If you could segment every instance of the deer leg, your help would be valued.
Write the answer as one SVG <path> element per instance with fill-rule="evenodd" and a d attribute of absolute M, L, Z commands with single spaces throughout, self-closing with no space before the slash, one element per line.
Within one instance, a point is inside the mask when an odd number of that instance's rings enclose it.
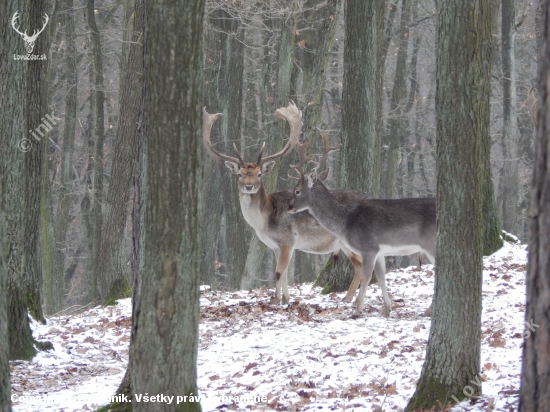
<path fill-rule="evenodd" d="M 385 257 L 378 255 L 376 259 L 374 270 L 382 293 L 384 304 L 383 315 L 388 318 L 391 310 L 391 300 L 388 294 L 386 284 L 386 276 Z"/>
<path fill-rule="evenodd" d="M 358 316 L 363 309 L 366 291 L 371 279 L 375 263 L 376 257 L 376 253 L 365 253 L 361 256 L 362 264 L 361 273 L 359 294 L 356 301 L 356 308 L 354 312 L 354 315 Z"/>
<path fill-rule="evenodd" d="M 352 301 L 356 291 L 360 284 L 361 274 L 361 261 L 359 256 L 350 251 L 346 250 L 344 252 L 351 262 L 354 268 L 354 276 L 350 285 L 348 291 L 346 295 L 342 301 L 348 303 Z"/>
<path fill-rule="evenodd" d="M 276 281 L 276 298 L 278 302 L 285 304 L 289 302 L 288 280 L 287 275 L 287 268 L 289 263 L 292 256 L 293 251 L 292 247 L 286 245 L 282 245 L 281 249 L 276 254 L 277 259 L 277 263 L 275 275 Z"/>

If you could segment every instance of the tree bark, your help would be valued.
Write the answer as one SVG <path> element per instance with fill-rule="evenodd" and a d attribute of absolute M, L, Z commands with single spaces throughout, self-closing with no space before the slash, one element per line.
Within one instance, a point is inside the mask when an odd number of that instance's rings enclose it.
<path fill-rule="evenodd" d="M 103 72 L 103 60 L 101 48 L 101 38 L 95 16 L 95 0 L 86 0 L 86 10 L 87 24 L 90 30 L 90 37 L 92 68 L 92 106 L 91 110 L 92 120 L 92 137 L 95 141 L 94 145 L 93 166 L 93 175 L 91 191 L 90 218 L 91 239 L 91 255 L 89 259 L 88 274 L 93 280 L 91 294 L 92 300 L 96 300 L 102 288 L 98 281 L 98 272 L 100 253 L 103 216 L 102 212 L 103 194 L 103 157 L 104 133 L 104 95 Z"/>
<path fill-rule="evenodd" d="M 518 208 L 519 189 L 518 184 L 518 169 L 519 161 L 518 157 L 517 114 L 516 79 L 515 40 L 516 36 L 515 7 L 515 0 L 502 0 L 502 66 L 503 106 L 503 123 L 501 143 L 503 159 L 504 163 L 500 172 L 499 187 L 499 204 L 502 227 L 507 232 L 517 234 Z"/>
<path fill-rule="evenodd" d="M 202 156 L 201 135 L 203 92 L 202 63 L 202 46 L 204 1 L 187 0 L 161 3 L 151 1 L 147 3 L 147 31 L 145 45 L 147 134 L 145 148 L 145 180 L 143 189 L 143 243 L 140 278 L 141 288 L 134 314 L 132 354 L 133 366 L 131 373 L 134 394 L 162 394 L 176 396 L 197 396 L 196 371 L 199 314 L 200 244 L 198 237 L 201 202 L 199 189 L 202 183 L 199 160 Z M 188 402 L 177 405 L 157 404 L 157 411 L 201 411 L 199 402 Z M 151 410 L 147 403 L 138 402 L 134 395 L 132 407 L 136 411 Z"/>
<path fill-rule="evenodd" d="M 550 290 L 550 166 L 548 161 L 550 154 L 550 82 L 550 1 L 544 0 L 542 4 L 542 12 L 543 30 L 541 34 L 542 48 L 539 53 L 539 76 L 538 83 L 539 97 L 537 119 L 534 173 L 530 198 L 530 225 L 529 256 L 527 274 L 527 292 L 525 318 L 526 324 L 524 339 L 519 412 L 541 412 L 550 410 L 550 364 L 548 360 L 550 353 L 550 302 L 548 298 Z"/>
<path fill-rule="evenodd" d="M 134 24 L 127 59 L 124 65 L 124 82 L 122 86 L 120 98 L 120 113 L 113 154 L 113 158 L 109 188 L 105 201 L 105 209 L 99 260 L 98 278 L 103 304 L 114 304 L 116 300 L 130 296 L 130 286 L 125 259 L 125 232 L 132 179 L 136 172 L 135 167 L 140 125 L 139 121 L 143 106 L 143 89 L 142 85 L 144 69 L 143 36 L 145 29 L 145 14 L 143 1 L 137 0 L 134 10 Z"/>
<path fill-rule="evenodd" d="M 437 157 L 437 259 L 432 321 L 424 366 L 415 392 L 406 409 L 412 411 L 418 408 L 430 408 L 457 402 L 467 396 L 481 393 L 480 358 L 483 210 L 483 140 L 489 138 L 490 111 L 489 99 L 492 39 L 492 14 L 490 1 L 482 0 L 473 3 L 454 0 L 438 0 L 438 8 L 436 57 Z"/>
<path fill-rule="evenodd" d="M 344 63 L 342 110 L 342 138 L 340 184 L 341 188 L 350 188 L 364 192 L 373 197 L 378 196 L 380 191 L 380 141 L 382 98 L 382 71 L 384 63 L 383 57 L 385 4 L 384 0 L 375 0 L 370 2 L 355 1 L 345 2 L 344 13 L 346 29 L 344 51 Z M 336 261 L 329 259 L 315 283 L 326 291 L 340 291 L 347 290 L 353 276 L 353 266 L 341 251 Z"/>
<path fill-rule="evenodd" d="M 208 44 L 205 67 L 207 67 L 206 106 L 214 111 L 223 113 L 219 126 L 215 128 L 215 135 L 221 136 L 225 153 L 233 153 L 233 143 L 239 145 L 241 134 L 242 90 L 244 66 L 244 28 L 239 19 L 230 15 L 227 11 L 220 8 L 210 12 L 208 23 L 212 28 L 207 36 Z M 206 231 L 201 232 L 204 255 L 202 265 L 206 275 L 205 280 L 210 280 L 220 284 L 220 279 L 214 279 L 215 248 L 220 228 L 221 214 L 225 213 L 226 235 L 222 239 L 240 239 L 239 243 L 231 241 L 224 245 L 227 252 L 224 260 L 227 275 L 224 287 L 233 289 L 239 287 L 244 269 L 248 247 L 248 236 L 247 225 L 242 216 L 235 179 L 220 160 L 207 160 L 204 167 L 207 176 L 205 189 L 206 203 L 210 206 L 204 209 L 202 217 Z M 220 190 L 223 196 L 220 200 Z"/>
<path fill-rule="evenodd" d="M 405 132 L 403 115 L 404 101 L 407 92 L 406 79 L 409 33 L 408 27 L 411 13 L 412 0 L 402 0 L 402 10 L 400 27 L 396 41 L 398 45 L 396 66 L 392 91 L 390 102 L 389 126 L 390 130 L 385 183 L 385 197 L 389 199 L 398 197 L 399 192 L 403 193 L 403 184 L 402 180 L 398 175 L 399 164 L 402 153 L 401 141 Z"/>

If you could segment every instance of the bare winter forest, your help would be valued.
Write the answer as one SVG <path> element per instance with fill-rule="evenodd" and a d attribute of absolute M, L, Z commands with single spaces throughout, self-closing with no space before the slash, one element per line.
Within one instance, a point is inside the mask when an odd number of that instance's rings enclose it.
<path fill-rule="evenodd" d="M 550 34 L 548 0 L 369 0 L 189 0 L 160 2 L 149 0 L 3 0 L 1 5 L 0 120 L 0 360 L 32 359 L 38 350 L 48 350 L 50 343 L 34 341 L 27 314 L 40 322 L 133 297 L 130 361 L 118 393 L 195 393 L 200 285 L 215 293 L 274 288 L 272 303 L 287 304 L 289 285 L 313 282 L 327 292 L 349 291 L 344 300 L 349 303 L 360 286 L 353 317 L 364 316 L 362 300 L 374 269 L 384 297 L 384 317 L 393 309 L 385 288 L 385 272 L 437 260 L 431 328 L 423 374 L 407 410 L 430 410 L 438 401 L 441 409 L 479 370 L 479 338 L 481 323 L 481 259 L 501 248 L 503 240 L 525 243 L 538 250 L 529 267 L 526 319 L 543 326 L 524 347 L 521 411 L 548 410 L 549 366 L 541 367 L 536 354 L 548 353 L 548 288 L 550 277 L 548 254 L 549 212 L 547 82 Z M 450 366 L 438 364 L 437 352 L 452 331 L 452 353 L 468 353 Z M 328 220 L 315 208 L 326 203 L 313 188 L 326 185 L 336 203 Z M 0 412 L 10 411 L 9 382 L 3 362 L 0 369 Z M 164 369 L 182 350 L 186 353 L 176 371 Z M 290 211 L 310 191 L 303 210 Z M 398 220 L 419 226 L 412 232 Z M 382 216 L 371 225 L 372 209 Z M 345 225 L 331 216 L 348 219 Z"/>

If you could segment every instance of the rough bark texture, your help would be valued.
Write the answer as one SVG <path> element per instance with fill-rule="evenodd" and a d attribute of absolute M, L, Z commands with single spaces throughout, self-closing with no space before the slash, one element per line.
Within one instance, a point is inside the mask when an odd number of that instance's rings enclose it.
<path fill-rule="evenodd" d="M 527 304 L 525 317 L 526 325 L 523 354 L 519 412 L 541 412 L 550 410 L 550 245 L 550 88 L 550 1 L 544 0 L 542 4 L 542 19 L 544 23 L 542 35 L 542 48 L 539 55 L 539 106 L 536 135 L 534 173 L 531 192 L 529 256 L 527 278 Z"/>
<path fill-rule="evenodd" d="M 0 159 L 0 412 L 11 412 L 11 390 L 9 356 L 8 321 L 8 267 L 6 263 L 8 255 L 6 232 L 6 223 L 4 217 L 4 198 L 2 189 L 5 179 L 6 167 L 5 160 Z M 7 118 L 8 115 L 13 120 L 13 111 L 15 102 L 13 93 L 4 93 L 13 86 L 9 82 L 15 78 L 9 73 L 15 69 L 12 62 L 3 59 L 0 63 L 0 144 L 7 149 L 7 137 L 11 131 L 11 125 Z M 4 47 L 12 53 L 17 38 L 8 35 L 9 27 L 0 27 L 0 37 L 5 39 Z M 11 12 L 12 2 L 8 1 L 0 3 L 0 14 L 4 16 Z M 16 156 L 20 155 L 15 147 L 9 147 L 9 151 Z M 10 160 L 11 156 L 2 155 L 3 159 Z"/>
<path fill-rule="evenodd" d="M 197 395 L 196 370 L 199 314 L 198 297 L 200 258 L 199 225 L 201 174 L 199 160 L 202 156 L 201 135 L 203 92 L 202 67 L 202 29 L 204 2 L 199 0 L 173 1 L 161 3 L 153 1 L 147 3 L 146 63 L 147 71 L 145 77 L 146 89 L 147 134 L 145 148 L 145 180 L 143 190 L 143 245 L 140 276 L 140 295 L 135 308 L 134 316 L 131 377 L 134 394 L 162 394 L 176 396 Z M 157 411 L 201 411 L 199 402 L 185 402 L 178 405 L 156 404 Z M 132 405 L 134 411 L 150 411 L 150 404 L 134 401 Z"/>
<path fill-rule="evenodd" d="M 10 378 L 8 338 L 7 311 L 7 266 L 5 265 L 7 256 L 5 245 L 5 223 L 2 203 L 0 200 L 0 412 L 11 412 L 11 385 Z M 2 199 L 3 192 L 2 189 L 2 182 L 0 179 L 0 199 Z M 0 11 L 3 11 L 0 5 Z"/>
<path fill-rule="evenodd" d="M 342 152 L 343 160 L 342 181 L 346 187 L 365 192 L 370 196 L 378 196 L 380 188 L 380 141 L 382 90 L 382 75 L 383 60 L 381 55 L 384 38 L 385 1 L 381 0 L 368 1 L 370 2 L 355 1 L 347 2 L 345 8 L 346 33 L 345 37 L 342 118 Z"/>
<path fill-rule="evenodd" d="M 373 197 L 379 196 L 380 186 L 380 140 L 382 97 L 382 69 L 385 63 L 383 58 L 385 2 L 381 0 L 374 0 L 369 2 L 355 1 L 346 2 L 344 8 L 346 30 L 344 52 L 344 68 L 342 106 L 342 137 L 340 183 L 340 188 L 350 188 L 362 191 Z M 326 291 L 346 291 L 353 276 L 353 266 L 341 251 L 337 260 L 329 259 L 315 283 L 324 287 Z"/>
<path fill-rule="evenodd" d="M 98 273 L 101 297 L 104 304 L 114 304 L 116 300 L 130 296 L 130 286 L 125 258 L 125 231 L 132 178 L 135 174 L 136 159 L 140 125 L 139 120 L 143 105 L 143 90 L 142 86 L 144 69 L 143 38 L 145 27 L 145 16 L 143 2 L 138 0 L 134 12 L 134 24 L 127 58 L 123 68 L 125 75 L 121 91 L 119 125 L 116 133 L 110 182 L 105 201 L 104 214 Z"/>
<path fill-rule="evenodd" d="M 97 274 L 99 263 L 103 215 L 102 210 L 103 188 L 103 157 L 104 131 L 104 95 L 103 72 L 103 61 L 101 47 L 101 36 L 95 18 L 95 0 L 86 0 L 86 11 L 87 23 L 90 30 L 90 38 L 92 69 L 92 82 L 93 86 L 92 99 L 92 108 L 91 112 L 92 120 L 92 137 L 94 141 L 93 170 L 93 175 L 91 191 L 90 227 L 91 231 L 91 254 L 89 258 L 88 275 L 94 280 L 91 285 L 91 298 L 96 299 L 101 287 L 98 281 Z"/>
<path fill-rule="evenodd" d="M 476 378 L 480 370 L 481 289 L 482 279 L 483 187 L 482 146 L 484 138 L 488 138 L 490 113 L 489 100 L 490 86 L 492 17 L 490 0 L 463 2 L 459 0 L 441 0 L 436 4 L 438 9 L 436 58 L 437 156 L 437 259 L 435 292 L 433 302 L 432 321 L 424 366 L 415 392 L 406 409 L 411 412 L 417 408 L 428 408 L 464 399 L 464 394 L 481 393 L 481 381 Z M 469 384 L 473 391 L 462 392 Z M 470 383 L 479 381 L 479 386 Z"/>
<path fill-rule="evenodd" d="M 7 236 L 5 240 L 7 275 L 9 355 L 11 359 L 31 359 L 36 352 L 28 321 L 27 310 L 39 320 L 43 320 L 41 307 L 40 286 L 41 275 L 38 250 L 40 190 L 42 163 L 42 152 L 48 127 L 40 127 L 40 133 L 36 138 L 30 135 L 42 124 L 41 116 L 46 116 L 44 78 L 47 67 L 47 61 L 28 61 L 13 60 L 13 55 L 25 54 L 25 48 L 22 39 L 10 32 L 11 25 L 1 29 L 5 42 L 6 58 L 0 63 L 1 85 L 0 93 L 2 106 L 0 111 L 4 117 L 0 123 L 2 146 L 7 151 L 0 159 L 0 175 L 3 180 L 4 193 L 2 200 L 5 215 Z M 1 4 L 5 7 L 1 15 L 8 16 L 18 9 L 20 17 L 19 21 L 22 27 L 42 27 L 44 21 L 43 14 L 46 9 L 46 2 L 36 2 L 29 8 L 27 3 L 22 1 L 13 1 Z M 48 38 L 45 30 L 37 40 L 32 54 L 47 53 Z M 26 139 L 26 145 L 21 145 L 21 138 Z M 27 148 L 31 150 L 23 152 Z"/>

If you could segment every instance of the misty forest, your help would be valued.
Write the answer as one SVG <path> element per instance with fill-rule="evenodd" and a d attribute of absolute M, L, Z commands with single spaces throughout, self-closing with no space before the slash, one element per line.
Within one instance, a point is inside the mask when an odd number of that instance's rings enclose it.
<path fill-rule="evenodd" d="M 20 385 L 26 374 L 17 369 L 58 351 L 56 342 L 39 339 L 37 329 L 74 316 L 129 304 L 124 365 L 105 411 L 313 410 L 321 398 L 319 409 L 436 411 L 455 409 L 535 412 L 550 411 L 550 139 L 550 0 L 259 0 L 3 0 L 0 4 L 0 144 L 0 412 L 43 410 L 14 400 L 31 392 Z M 193 397 L 207 390 L 200 352 L 212 343 L 213 302 L 247 292 L 258 299 L 237 301 L 233 310 L 219 302 L 215 318 L 231 329 L 254 318 L 260 334 L 272 312 L 298 318 L 282 327 L 289 333 L 309 334 L 294 328 L 328 312 L 360 333 L 368 333 L 369 325 L 398 325 L 414 319 L 426 330 L 412 384 L 398 378 L 369 385 L 359 380 L 347 389 L 334 383 L 324 395 L 321 383 L 294 384 L 298 375 L 251 406 L 232 398 L 212 406 Z M 486 271 L 490 255 L 526 244 L 527 263 L 507 266 L 521 287 L 514 305 L 527 329 L 514 330 L 518 347 L 516 386 L 503 389 L 505 408 L 472 382 L 492 368 L 482 361 L 485 336 L 493 342 L 501 336 L 486 328 Z M 398 296 L 395 274 L 413 266 L 430 278 L 426 309 Z M 338 303 L 328 309 L 295 296 L 303 287 Z M 143 394 L 181 397 L 181 403 L 162 400 L 154 405 L 142 402 Z M 254 384 L 236 384 L 231 394 L 253 393 Z M 258 363 L 249 362 L 242 367 L 261 378 Z M 236 348 L 221 334 L 217 340 L 230 351 Z M 398 392 L 402 398 L 385 401 Z"/>

